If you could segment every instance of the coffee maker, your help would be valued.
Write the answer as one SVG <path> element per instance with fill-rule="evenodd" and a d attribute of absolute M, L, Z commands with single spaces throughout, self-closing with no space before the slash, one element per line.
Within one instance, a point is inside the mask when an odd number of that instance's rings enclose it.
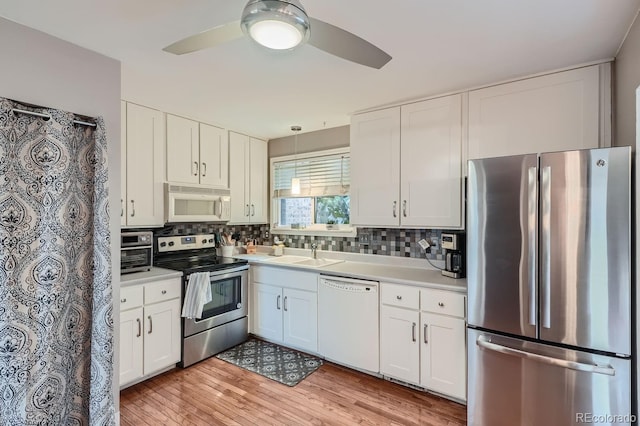
<path fill-rule="evenodd" d="M 441 233 L 441 247 L 446 250 L 445 253 L 445 268 L 442 272 L 442 275 L 454 278 L 462 278 L 465 276 L 464 257 L 464 234 L 458 233 Z"/>

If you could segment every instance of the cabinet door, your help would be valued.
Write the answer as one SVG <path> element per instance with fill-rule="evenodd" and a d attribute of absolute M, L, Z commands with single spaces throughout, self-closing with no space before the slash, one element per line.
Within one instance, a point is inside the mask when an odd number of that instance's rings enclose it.
<path fill-rule="evenodd" d="M 164 179 L 164 134 L 163 113 L 159 111 L 129 103 L 127 107 L 126 164 L 126 191 L 127 197 L 126 222 L 128 226 L 156 226 L 163 225 L 164 221 L 163 185 Z"/>
<path fill-rule="evenodd" d="M 124 311 L 120 313 L 119 362 L 119 383 L 121 387 L 143 376 L 143 327 L 142 323 L 143 315 L 143 307 Z"/>
<path fill-rule="evenodd" d="M 473 91 L 469 95 L 469 134 L 468 155 L 469 159 L 554 151 L 594 148 L 599 147 L 600 129 L 600 89 L 599 66 L 589 67 L 532 78 Z"/>
<path fill-rule="evenodd" d="M 318 327 L 317 320 L 318 316 L 317 309 L 317 293 L 292 289 L 283 289 L 284 331 L 284 343 L 309 351 L 317 352 L 317 333 Z"/>
<path fill-rule="evenodd" d="M 419 384 L 420 376 L 419 342 L 419 312 L 382 305 L 380 309 L 380 373 L 410 383 Z"/>
<path fill-rule="evenodd" d="M 121 148 L 121 160 L 120 164 L 121 168 L 120 203 L 120 222 L 121 226 L 126 226 L 126 203 L 127 197 L 126 190 L 127 180 L 126 169 L 127 159 L 126 144 L 127 130 L 126 125 L 127 121 L 126 102 L 121 101 L 121 142 L 120 140 Z"/>
<path fill-rule="evenodd" d="M 466 342 L 465 323 L 463 319 L 422 312 L 421 317 L 422 321 L 421 328 L 421 385 L 431 390 L 462 400 L 466 400 Z"/>
<path fill-rule="evenodd" d="M 253 327 L 255 334 L 264 338 L 279 342 L 283 342 L 282 289 L 279 287 L 256 283 L 253 286 L 254 298 L 254 306 L 252 307 Z"/>
<path fill-rule="evenodd" d="M 462 228 L 462 190 L 463 186 L 462 171 L 462 94 L 450 96 L 401 106 L 401 178 L 400 225 L 433 228 Z"/>
<path fill-rule="evenodd" d="M 224 188 L 229 188 L 229 144 L 227 131 L 220 128 L 200 123 L 200 136 L 199 140 L 200 158 L 200 183 L 206 185 Z"/>
<path fill-rule="evenodd" d="M 244 135 L 233 132 L 229 132 L 229 156 L 230 158 L 229 181 L 231 204 L 230 222 L 237 223 L 246 223 L 249 221 L 250 205 L 248 192 L 249 188 L 248 168 L 249 148 L 249 137 Z"/>
<path fill-rule="evenodd" d="M 170 366 L 180 361 L 181 351 L 180 321 L 181 307 L 180 299 L 175 299 L 167 301 L 144 306 L 144 374 L 146 375 Z"/>
<path fill-rule="evenodd" d="M 250 218 L 250 223 L 268 223 L 267 211 L 268 201 L 268 175 L 267 142 L 254 138 L 250 138 L 249 173 L 250 177 L 249 182 Z"/>
<path fill-rule="evenodd" d="M 180 117 L 168 114 L 167 117 L 167 180 L 170 182 L 198 184 L 200 173 L 199 148 L 199 127 L 197 122 Z"/>
<path fill-rule="evenodd" d="M 400 172 L 400 107 L 396 107 L 352 116 L 350 129 L 351 169 L 350 204 L 351 210 L 350 215 L 352 224 L 366 226 L 392 226 L 400 224 L 399 186 Z"/>

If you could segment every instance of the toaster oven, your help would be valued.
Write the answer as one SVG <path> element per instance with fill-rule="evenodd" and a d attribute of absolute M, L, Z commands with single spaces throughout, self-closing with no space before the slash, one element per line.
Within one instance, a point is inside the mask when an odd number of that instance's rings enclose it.
<path fill-rule="evenodd" d="M 139 232 L 121 232 L 121 255 L 120 259 L 121 263 L 121 274 L 143 271 L 149 271 L 153 264 L 153 233 L 149 231 L 143 231 Z"/>

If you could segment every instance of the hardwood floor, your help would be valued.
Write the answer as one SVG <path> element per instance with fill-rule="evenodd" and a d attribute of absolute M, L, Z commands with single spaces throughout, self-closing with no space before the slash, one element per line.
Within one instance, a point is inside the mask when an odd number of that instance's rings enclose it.
<path fill-rule="evenodd" d="M 121 426 L 158 425 L 346 425 L 354 424 L 371 425 L 464 425 L 466 421 L 466 409 L 463 405 L 426 393 L 417 391 L 380 379 L 326 362 L 322 367 L 294 387 L 286 386 L 213 357 L 186 369 L 176 369 L 121 391 Z"/>

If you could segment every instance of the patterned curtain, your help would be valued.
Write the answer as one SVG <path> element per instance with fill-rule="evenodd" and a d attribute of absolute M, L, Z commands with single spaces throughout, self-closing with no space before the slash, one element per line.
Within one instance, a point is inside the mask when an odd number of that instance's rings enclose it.
<path fill-rule="evenodd" d="M 33 108 L 0 98 L 0 425 L 115 425 L 112 389 L 113 367 L 113 330 L 110 245 L 108 210 L 106 141 L 103 119 L 97 119 L 97 128 L 73 124 L 74 114 L 51 109 Z M 49 115 L 49 119 L 11 112 L 14 107 Z"/>

